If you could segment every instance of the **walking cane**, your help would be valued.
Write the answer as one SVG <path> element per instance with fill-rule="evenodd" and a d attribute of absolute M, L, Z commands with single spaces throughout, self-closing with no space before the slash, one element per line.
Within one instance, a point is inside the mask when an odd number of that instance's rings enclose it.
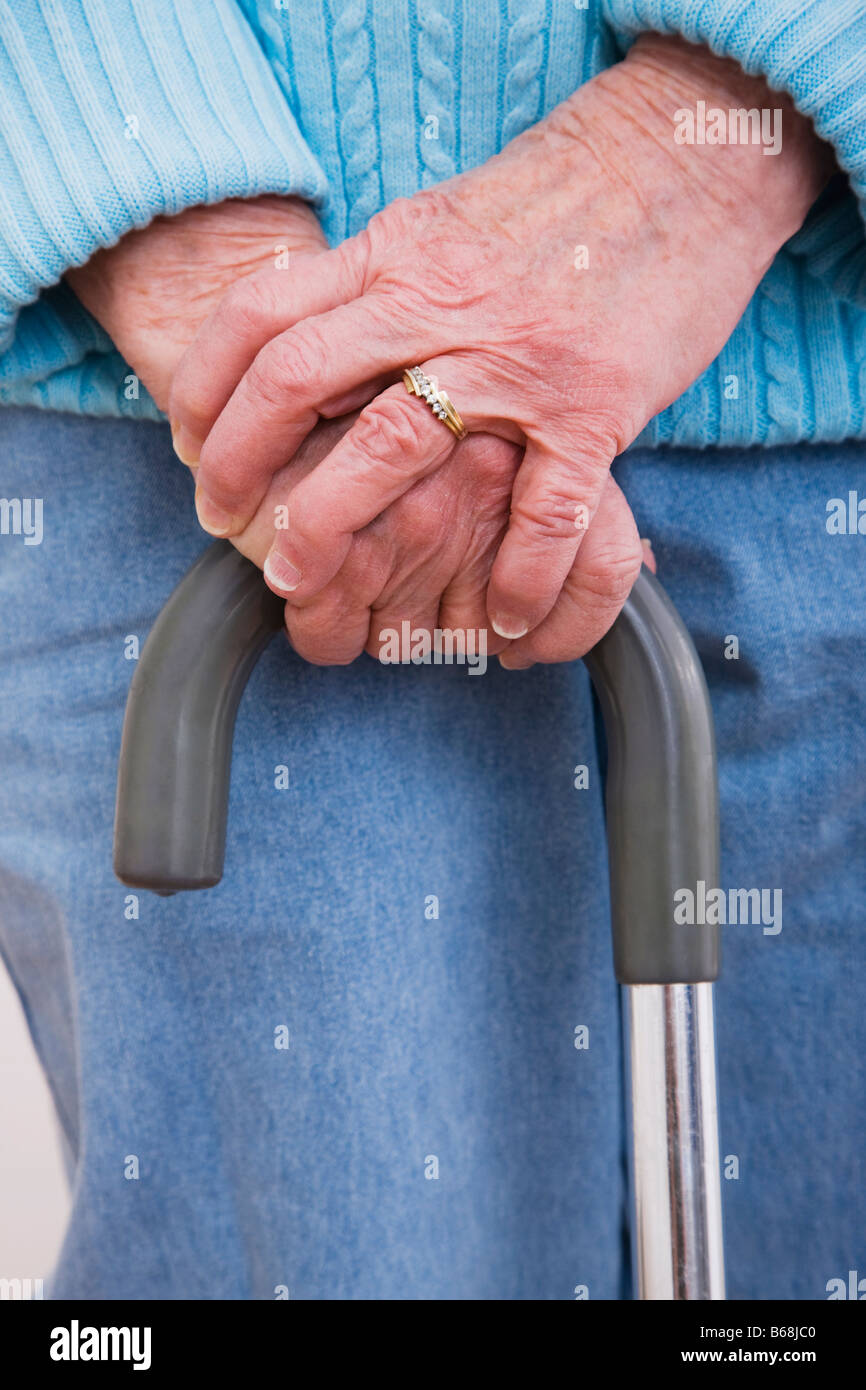
<path fill-rule="evenodd" d="M 676 890 L 718 883 L 718 793 L 713 721 L 703 671 L 689 635 L 660 585 L 645 568 L 614 627 L 585 659 L 600 701 L 608 740 L 607 813 L 615 974 L 623 987 L 629 1098 L 634 1263 L 640 1299 L 723 1299 L 724 1283 L 712 982 L 718 974 L 718 927 L 675 925 L 673 915 Z M 217 542 L 202 555 L 170 596 L 145 644 L 128 695 L 119 764 L 114 852 L 114 871 L 124 884 L 163 895 L 214 886 L 222 877 L 233 731 L 239 701 L 258 655 L 283 623 L 283 603 L 265 587 L 259 571 L 227 542 Z"/>

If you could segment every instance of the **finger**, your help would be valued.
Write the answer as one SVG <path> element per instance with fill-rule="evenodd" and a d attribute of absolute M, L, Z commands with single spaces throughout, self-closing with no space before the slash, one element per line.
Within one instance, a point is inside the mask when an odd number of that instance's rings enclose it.
<path fill-rule="evenodd" d="M 297 450 L 318 419 L 319 407 L 389 372 L 396 375 L 407 361 L 416 361 L 419 350 L 430 345 L 419 341 L 424 330 L 417 326 L 405 327 L 394 314 L 392 297 L 372 293 L 318 317 L 308 319 L 268 343 L 257 356 L 214 425 L 201 451 L 198 480 L 199 517 L 205 529 L 216 535 L 232 535 L 244 527 L 256 509 L 273 473 Z M 426 407 L 416 402 L 419 412 Z"/>
<path fill-rule="evenodd" d="M 438 627 L 443 633 L 464 634 L 464 641 L 467 634 L 472 634 L 476 652 L 482 641 L 487 655 L 496 656 L 509 646 L 508 642 L 493 631 L 489 623 L 486 607 L 486 592 L 491 560 L 491 554 L 487 553 L 474 564 L 467 566 L 453 579 L 444 592 L 440 601 Z"/>
<path fill-rule="evenodd" d="M 367 652 L 383 664 L 425 665 L 442 664 L 435 661 L 436 645 L 434 635 L 437 625 L 439 604 L 438 597 L 428 597 L 419 608 L 391 596 L 382 608 L 373 607 L 366 648 Z"/>
<path fill-rule="evenodd" d="M 267 493 L 250 525 L 232 539 L 232 544 L 261 570 L 276 533 L 284 523 L 287 500 L 296 486 L 330 451 L 351 425 L 354 417 L 321 423 L 309 436 L 297 454 L 274 475 Z M 194 465 L 189 471 L 195 476 L 197 470 Z"/>
<path fill-rule="evenodd" d="M 200 328 L 175 371 L 168 405 L 176 451 L 185 464 L 197 463 L 203 443 L 235 387 L 263 347 L 275 337 L 306 318 L 321 315 L 340 304 L 354 300 L 362 293 L 366 259 L 362 240 L 353 238 L 334 250 L 293 257 L 288 270 L 269 267 L 243 278 L 230 288 Z"/>
<path fill-rule="evenodd" d="M 410 562 L 404 546 L 398 545 L 394 553 L 394 579 L 374 604 L 367 651 L 385 664 L 398 660 L 406 663 L 416 656 L 418 663 L 446 664 L 487 651 L 485 638 L 478 635 L 485 624 L 484 583 L 477 582 L 474 607 L 464 606 L 461 616 L 479 620 L 443 629 L 442 600 L 450 588 L 465 583 L 463 574 L 455 578 L 455 567 L 461 564 L 460 558 L 449 548 L 447 537 L 441 536 L 442 518 L 424 511 L 422 501 L 425 482 L 419 482 L 408 495 L 364 534 L 387 534 L 387 520 L 405 510 L 411 518 L 411 527 L 420 562 Z M 436 483 L 444 476 L 441 472 L 431 482 Z"/>
<path fill-rule="evenodd" d="M 472 518 L 465 548 L 453 578 L 443 593 L 440 604 L 439 625 L 443 630 L 472 630 L 486 633 L 487 654 L 494 656 L 509 646 L 490 626 L 486 601 L 491 568 L 508 526 L 508 514 L 515 477 L 524 456 L 523 446 L 487 433 L 473 433 L 458 449 L 454 460 L 447 466 L 453 471 L 458 470 L 463 489 L 457 504 L 457 520 Z"/>
<path fill-rule="evenodd" d="M 630 507 L 615 481 L 608 475 L 594 519 L 585 536 L 555 607 L 536 629 L 511 645 L 500 662 L 515 669 L 517 662 L 554 662 L 575 660 L 593 647 L 606 633 L 622 609 L 640 570 L 645 554 Z"/>
<path fill-rule="evenodd" d="M 506 644 L 505 650 L 501 652 L 499 658 L 501 666 L 507 670 L 523 670 L 530 669 L 535 663 L 533 660 L 513 650 L 515 643 Z"/>
<path fill-rule="evenodd" d="M 370 624 L 371 610 L 356 603 L 348 613 L 340 600 L 334 601 L 327 595 L 321 595 L 308 607 L 301 609 L 286 605 L 286 627 L 291 645 L 303 659 L 313 665 L 348 665 L 365 650 Z"/>
<path fill-rule="evenodd" d="M 363 528 L 421 479 L 440 467 L 453 452 L 457 439 L 424 402 L 410 395 L 402 384 L 390 388 L 363 410 L 354 425 L 330 453 L 292 493 L 286 529 L 277 534 L 264 568 L 265 579 L 276 592 L 308 596 L 323 587 L 340 568 L 349 550 L 353 534 Z"/>
<path fill-rule="evenodd" d="M 530 441 L 515 483 L 509 528 L 494 563 L 488 595 L 488 610 L 492 626 L 500 635 L 516 640 L 536 627 L 553 608 L 598 505 L 613 455 L 591 440 L 576 441 L 570 453 L 553 452 L 549 446 Z"/>
<path fill-rule="evenodd" d="M 308 662 L 318 665 L 345 665 L 356 659 L 367 648 L 373 615 L 370 608 L 387 579 L 392 563 L 387 545 L 367 543 L 366 538 L 359 538 L 351 561 L 327 587 L 305 605 L 286 604 L 285 616 L 286 626 L 292 646 Z"/>
<path fill-rule="evenodd" d="M 459 649 L 483 653 L 491 658 L 498 655 L 508 647 L 509 643 L 497 635 L 489 625 L 484 602 L 484 585 L 482 584 L 474 596 L 466 595 L 465 599 L 455 598 L 450 590 L 443 596 L 437 622 L 443 643 Z"/>
<path fill-rule="evenodd" d="M 389 644 L 405 642 L 407 658 L 411 656 L 412 636 L 435 631 L 441 591 L 451 578 L 460 559 L 447 533 L 447 520 L 443 520 L 443 506 L 454 494 L 443 497 L 443 473 L 419 481 L 393 506 L 352 539 L 349 555 L 337 575 L 320 593 L 310 599 L 291 595 L 287 605 L 308 615 L 295 622 L 290 620 L 290 627 L 306 655 L 319 662 L 351 659 L 357 653 L 360 619 L 355 612 L 363 607 L 365 623 L 360 642 L 377 659 L 381 653 L 380 629 L 385 631 Z M 351 637 L 333 629 L 345 629 L 351 625 Z"/>

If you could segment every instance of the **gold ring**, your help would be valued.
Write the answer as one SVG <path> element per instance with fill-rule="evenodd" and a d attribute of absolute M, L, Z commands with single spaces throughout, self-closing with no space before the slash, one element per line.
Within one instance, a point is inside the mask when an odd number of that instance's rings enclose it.
<path fill-rule="evenodd" d="M 418 365 L 404 371 L 403 382 L 408 392 L 426 401 L 435 415 L 448 427 L 458 440 L 464 439 L 468 432 L 461 417 L 445 392 L 437 389 Z"/>

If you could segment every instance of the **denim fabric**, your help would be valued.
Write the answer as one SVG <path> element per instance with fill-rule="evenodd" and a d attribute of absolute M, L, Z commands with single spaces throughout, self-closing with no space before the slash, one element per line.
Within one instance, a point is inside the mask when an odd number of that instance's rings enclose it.
<path fill-rule="evenodd" d="M 76 1165 L 73 1215 L 51 1292 L 57 1297 L 275 1298 L 284 1286 L 295 1299 L 569 1299 L 584 1284 L 591 1299 L 629 1297 L 620 1011 L 610 958 L 602 790 L 593 703 L 582 664 L 470 677 L 464 667 L 307 667 L 277 638 L 256 667 L 238 717 L 225 878 L 214 891 L 160 899 L 141 893 L 137 921 L 110 866 L 115 775 L 125 697 L 133 670 L 126 638 L 144 638 L 166 596 L 207 542 L 193 520 L 190 482 L 160 425 L 7 410 L 0 412 L 1 496 L 44 499 L 43 543 L 0 535 L 0 944 L 25 1006 Z M 827 534 L 825 502 L 863 484 L 862 445 L 733 452 L 631 452 L 617 471 L 706 665 L 718 723 L 723 817 L 723 886 L 783 889 L 783 931 L 770 937 L 757 925 L 726 928 L 724 975 L 717 990 L 723 1153 L 739 1157 L 739 1177 L 724 1182 L 730 1297 L 824 1298 L 827 1280 L 866 1267 L 863 1172 L 864 1024 L 864 585 L 866 537 Z M 575 765 L 589 766 L 589 789 L 574 789 Z M 589 1027 L 589 1048 L 574 1047 L 578 1025 Z M 739 660 L 724 658 L 730 636 L 739 637 Z M 274 785 L 279 765 L 289 768 L 288 789 Z"/>

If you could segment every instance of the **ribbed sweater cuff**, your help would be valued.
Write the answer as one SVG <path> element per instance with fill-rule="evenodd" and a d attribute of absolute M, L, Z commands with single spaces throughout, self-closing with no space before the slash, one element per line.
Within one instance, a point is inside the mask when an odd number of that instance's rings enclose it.
<path fill-rule="evenodd" d="M 325 197 L 326 178 L 301 136 L 288 105 L 248 25 L 232 0 L 28 0 L 26 8 L 0 1 L 0 353 L 11 343 L 19 310 L 100 248 L 115 244 L 126 232 L 189 206 L 266 193 L 295 194 L 314 201 Z"/>
<path fill-rule="evenodd" d="M 825 263 L 815 272 L 842 297 L 866 305 L 866 78 L 866 6 L 862 0 L 603 0 L 605 14 L 614 29 L 626 40 L 645 30 L 677 35 L 710 48 L 716 55 L 734 58 L 747 73 L 764 76 L 773 89 L 787 92 L 801 112 L 811 118 L 819 135 L 834 147 L 839 166 L 848 176 L 860 213 L 860 234 L 832 264 Z M 809 258 L 808 239 L 790 248 Z"/>

